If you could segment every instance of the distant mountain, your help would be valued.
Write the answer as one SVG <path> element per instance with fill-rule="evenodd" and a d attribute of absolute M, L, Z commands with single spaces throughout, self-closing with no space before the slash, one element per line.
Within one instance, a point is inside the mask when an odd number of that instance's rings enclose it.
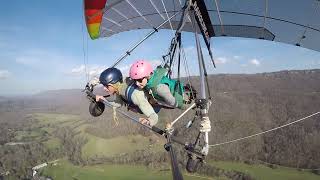
<path fill-rule="evenodd" d="M 0 102 L 7 100 L 7 97 L 1 96 L 0 97 Z"/>
<path fill-rule="evenodd" d="M 243 94 L 254 93 L 259 95 L 272 93 L 295 94 L 310 94 L 319 95 L 320 89 L 320 69 L 314 69 L 312 70 L 302 70 L 282 71 L 269 73 L 249 74 L 227 74 L 209 75 L 209 86 L 213 97 L 215 96 L 219 97 L 221 93 L 225 95 L 229 93 Z M 77 111 L 87 109 L 89 103 L 81 89 L 65 89 L 61 90 L 55 90 L 45 91 L 31 96 L 14 98 L 0 97 L 0 102 L 3 102 L 0 106 L 0 112 L 2 107 L 4 107 L 3 103 L 11 102 L 11 108 L 38 108 L 43 110 L 48 109 L 65 112 L 72 112 L 76 113 Z M 191 77 L 191 81 L 194 87 L 199 91 L 200 87 L 199 77 Z M 103 94 L 102 86 L 94 91 L 98 94 Z"/>

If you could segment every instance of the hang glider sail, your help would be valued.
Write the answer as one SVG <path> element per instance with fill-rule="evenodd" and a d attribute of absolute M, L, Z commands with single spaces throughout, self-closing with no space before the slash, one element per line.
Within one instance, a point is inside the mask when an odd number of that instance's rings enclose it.
<path fill-rule="evenodd" d="M 288 1 L 266 0 L 245 1 L 231 0 L 226 1 L 212 0 L 204 0 L 207 11 L 213 32 L 209 32 L 211 37 L 217 37 L 221 36 L 232 37 L 240 37 L 261 39 L 286 43 L 318 51 L 320 51 L 320 47 L 317 42 L 320 42 L 320 0 L 306 0 L 302 1 L 298 0 Z M 86 21 L 89 34 L 92 39 L 108 37 L 121 32 L 139 29 L 152 29 L 156 27 L 164 21 L 178 12 L 182 12 L 182 8 L 186 0 L 85 0 L 84 4 Z M 182 13 L 171 19 L 170 23 L 167 23 L 160 28 L 167 29 L 172 29 L 176 30 L 178 28 Z M 183 31 L 188 31 L 193 32 L 190 18 L 183 27 Z"/>

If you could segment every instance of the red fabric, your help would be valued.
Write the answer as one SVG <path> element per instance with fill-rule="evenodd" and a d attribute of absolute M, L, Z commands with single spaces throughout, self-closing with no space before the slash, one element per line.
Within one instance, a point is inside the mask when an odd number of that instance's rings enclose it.
<path fill-rule="evenodd" d="M 86 0 L 84 1 L 85 9 L 85 15 L 87 22 L 87 24 L 100 23 L 102 18 L 103 12 L 102 12 L 105 6 L 107 0 Z"/>

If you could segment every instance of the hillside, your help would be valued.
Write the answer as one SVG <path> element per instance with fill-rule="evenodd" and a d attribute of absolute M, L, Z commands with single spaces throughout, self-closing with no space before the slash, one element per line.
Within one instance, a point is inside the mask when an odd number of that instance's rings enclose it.
<path fill-rule="evenodd" d="M 302 70 L 300 71 L 284 71 L 271 73 L 251 74 L 222 74 L 209 76 L 210 89 L 213 100 L 213 105 L 208 113 L 212 123 L 212 130 L 210 134 L 210 144 L 223 142 L 270 129 L 301 118 L 319 111 L 320 107 L 320 70 Z M 32 96 L 13 98 L 1 97 L 0 106 L 0 124 L 1 128 L 0 143 L 4 144 L 13 140 L 17 137 L 17 133 L 23 136 L 26 129 L 32 130 L 32 134 L 27 134 L 29 139 L 43 133 L 53 127 L 42 126 L 40 131 L 33 131 L 39 125 L 31 118 L 40 113 L 48 113 L 53 120 L 56 114 L 69 114 L 79 118 L 79 128 L 89 139 L 88 145 L 84 146 L 90 156 L 99 151 L 103 151 L 104 145 L 100 145 L 98 150 L 91 148 L 93 142 L 109 142 L 118 137 L 134 137 L 140 134 L 150 137 L 150 134 L 135 124 L 120 117 L 119 126 L 115 126 L 112 116 L 112 111 L 108 108 L 101 117 L 95 118 L 91 117 L 88 112 L 89 102 L 81 90 L 75 89 L 72 90 L 57 90 L 43 92 Z M 297 168 L 319 168 L 320 162 L 320 143 L 318 139 L 320 135 L 320 116 L 315 116 L 305 121 L 271 133 L 235 143 L 212 148 L 208 156 L 208 160 L 215 160 L 249 162 L 260 161 Z M 196 130 L 185 131 L 179 128 L 194 116 L 190 112 L 177 126 L 177 135 L 187 140 L 196 136 Z M 177 110 L 162 110 L 159 115 L 161 121 L 158 126 L 163 127 L 165 121 L 169 121 L 178 116 L 181 111 Z M 199 91 L 199 82 L 198 77 L 191 77 L 192 85 Z M 59 136 L 59 131 L 51 133 Z M 180 158 L 184 154 L 179 150 Z M 49 115 L 45 114 L 39 117 L 46 117 Z M 131 157 L 122 157 L 129 159 Z M 56 122 L 60 126 L 64 126 Z"/>

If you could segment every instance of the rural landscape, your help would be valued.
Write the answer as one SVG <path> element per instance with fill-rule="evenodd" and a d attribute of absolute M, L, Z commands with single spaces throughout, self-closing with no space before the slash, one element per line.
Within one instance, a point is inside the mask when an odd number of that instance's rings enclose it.
<path fill-rule="evenodd" d="M 166 142 L 164 138 L 155 134 L 120 115 L 118 121 L 114 121 L 112 109 L 106 109 L 102 116 L 94 118 L 88 112 L 89 101 L 81 89 L 47 91 L 29 96 L 0 97 L 0 179 L 78 179 L 171 179 L 170 158 L 167 151 L 162 147 Z M 210 144 L 220 143 L 257 133 L 286 124 L 319 111 L 320 103 L 320 69 L 312 70 L 298 70 L 253 74 L 221 74 L 209 76 L 213 104 L 210 110 L 209 115 L 212 122 L 212 130 L 210 134 Z M 313 180 L 320 178 L 320 119 L 319 115 L 282 129 L 233 143 L 212 147 L 203 165 L 199 166 L 196 173 L 187 173 L 185 169 L 186 159 L 186 153 L 182 147 L 174 144 L 180 169 L 185 179 L 235 179 L 239 180 L 260 179 L 288 179 L 293 180 L 308 179 Z M 176 127 L 175 136 L 186 139 L 194 137 L 197 131 L 196 127 L 185 130 L 184 126 L 193 116 L 192 110 Z M 162 128 L 180 114 L 181 110 L 168 110 L 162 109 L 159 114 L 160 122 L 157 127 Z M 192 77 L 191 80 L 195 87 L 199 87 L 198 77 Z M 40 164 L 46 164 L 37 170 L 32 169 Z"/>

